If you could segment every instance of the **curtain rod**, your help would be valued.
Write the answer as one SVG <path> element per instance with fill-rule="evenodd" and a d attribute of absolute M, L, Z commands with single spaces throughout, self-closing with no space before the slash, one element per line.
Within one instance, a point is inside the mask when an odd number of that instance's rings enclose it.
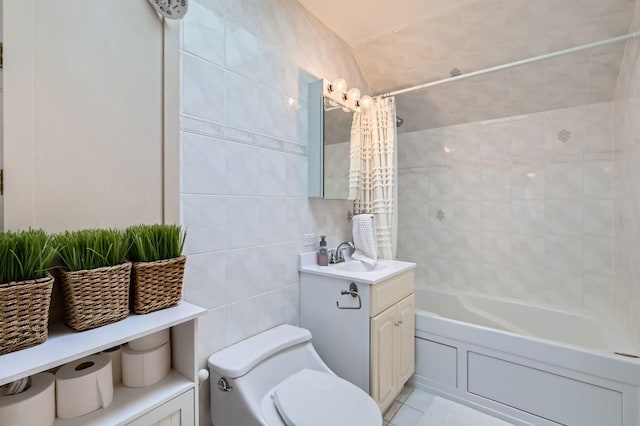
<path fill-rule="evenodd" d="M 574 47 L 533 57 L 472 72 L 453 77 L 446 78 L 382 94 L 374 96 L 377 98 L 384 98 L 406 93 L 426 88 L 460 80 L 497 71 L 511 68 L 526 64 L 556 57 L 576 52 L 606 45 L 640 37 L 640 32 L 634 32 L 632 33 Z"/>

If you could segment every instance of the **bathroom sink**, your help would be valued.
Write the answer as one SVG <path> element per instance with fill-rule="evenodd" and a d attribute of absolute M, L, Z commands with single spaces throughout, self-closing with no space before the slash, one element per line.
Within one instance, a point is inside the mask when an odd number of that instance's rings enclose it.
<path fill-rule="evenodd" d="M 350 272 L 373 272 L 383 270 L 389 266 L 385 263 L 377 262 L 375 266 L 371 266 L 365 263 L 358 261 L 346 261 L 348 262 L 337 264 L 334 268 L 341 271 Z"/>

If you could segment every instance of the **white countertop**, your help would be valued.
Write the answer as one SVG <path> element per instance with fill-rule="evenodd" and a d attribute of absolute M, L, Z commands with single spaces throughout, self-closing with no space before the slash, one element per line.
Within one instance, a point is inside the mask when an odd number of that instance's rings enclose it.
<path fill-rule="evenodd" d="M 378 260 L 378 263 L 386 265 L 384 269 L 375 271 L 361 272 L 345 271 L 335 268 L 336 265 L 322 266 L 317 265 L 317 252 L 311 252 L 298 255 L 300 273 L 306 273 L 334 278 L 354 281 L 358 283 L 369 284 L 376 284 L 416 267 L 416 263 L 391 260 Z"/>

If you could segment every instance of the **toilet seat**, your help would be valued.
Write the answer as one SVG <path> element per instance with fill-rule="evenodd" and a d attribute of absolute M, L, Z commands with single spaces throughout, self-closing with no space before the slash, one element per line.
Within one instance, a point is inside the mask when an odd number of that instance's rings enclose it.
<path fill-rule="evenodd" d="M 277 410 L 285 424 L 289 426 L 373 426 L 382 424 L 382 418 L 379 408 L 372 398 L 361 389 L 347 381 L 331 374 L 309 369 L 305 369 L 287 378 L 275 388 L 272 397 Z"/>

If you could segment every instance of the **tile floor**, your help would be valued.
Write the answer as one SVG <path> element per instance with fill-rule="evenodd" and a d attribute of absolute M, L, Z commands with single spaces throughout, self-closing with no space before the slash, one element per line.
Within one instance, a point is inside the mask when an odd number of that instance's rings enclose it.
<path fill-rule="evenodd" d="M 396 399 L 384 416 L 384 426 L 513 426 L 512 424 L 465 406 L 419 389 L 415 389 L 410 386 L 406 386 Z"/>

